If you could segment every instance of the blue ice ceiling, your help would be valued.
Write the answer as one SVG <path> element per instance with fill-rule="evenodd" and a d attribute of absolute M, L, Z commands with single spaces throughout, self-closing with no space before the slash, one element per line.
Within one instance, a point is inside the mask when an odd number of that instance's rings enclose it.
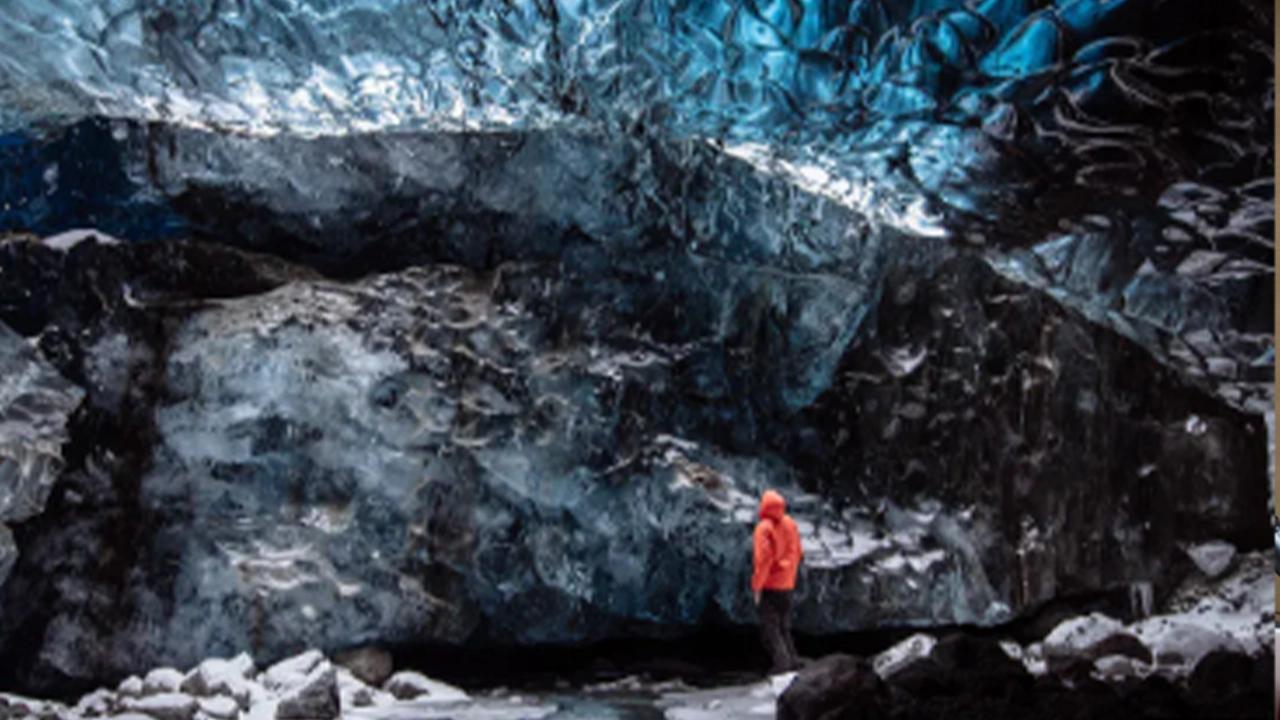
<path fill-rule="evenodd" d="M 1274 9 L 1253 0 L 1017 0 L 530 1 L 316 0 L 13 0 L 0 22 L 0 229 L 51 233 L 90 225 L 133 240 L 184 234 L 202 222 L 172 202 L 196 184 L 226 188 L 281 209 L 285 193 L 307 207 L 351 215 L 392 193 L 413 194 L 414 158 L 329 156 L 300 171 L 278 143 L 241 147 L 235 138 L 366 136 L 432 132 L 592 132 L 612 143 L 698 143 L 762 176 L 782 179 L 797 193 L 852 210 L 871 232 L 940 240 L 978 252 L 1005 275 L 1036 286 L 1203 377 L 1270 385 L 1273 287 Z M 690 250 L 710 241 L 747 247 L 749 228 L 767 225 L 728 179 L 709 173 L 727 191 L 702 203 L 708 238 L 683 237 Z M 687 186 L 639 170 L 615 188 L 600 180 L 601 197 L 660 197 L 660 207 L 691 207 Z M 651 223 L 628 199 L 620 211 L 605 203 L 555 210 L 612 229 Z M 804 269 L 830 271 L 849 253 L 830 247 L 804 255 Z M 675 165 L 689 176 L 710 156 L 680 151 Z M 591 159 L 551 158 L 572 172 L 591 174 Z M 796 218 L 786 236 L 812 234 L 813 219 Z M 1236 394 L 1234 403 L 1262 409 L 1270 399 Z M 223 139 L 206 147 L 188 137 L 200 131 Z M 337 185 L 353 190 L 332 202 Z"/>
<path fill-rule="evenodd" d="M 1119 62 L 1138 57 L 1155 77 L 1173 56 L 1211 49 L 1188 39 L 1188 29 L 1214 25 L 1213 7 L 1199 0 L 1072 0 L 1050 3 L 1027 0 L 852 0 L 696 1 L 636 0 L 423 2 L 419 0 L 194 0 L 20 1 L 10 3 L 1 21 L 4 121 L 10 129 L 47 116 L 88 114 L 193 123 L 226 129 L 333 133 L 397 127 L 530 127 L 610 118 L 655 123 L 710 135 L 778 138 L 790 131 L 855 128 L 881 117 L 969 118 L 999 100 L 1030 99 L 1052 87 L 1079 103 L 1105 103 L 1109 94 L 1159 105 L 1159 88 Z"/>

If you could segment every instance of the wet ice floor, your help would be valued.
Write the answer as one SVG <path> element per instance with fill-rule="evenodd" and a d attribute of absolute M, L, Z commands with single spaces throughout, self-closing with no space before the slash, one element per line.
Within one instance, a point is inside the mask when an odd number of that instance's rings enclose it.
<path fill-rule="evenodd" d="M 769 720 L 773 718 L 776 699 L 795 675 L 789 674 L 768 679 L 759 683 L 698 690 L 589 693 L 560 692 L 547 694 L 474 696 L 466 703 L 448 704 L 408 701 L 385 706 L 354 709 L 343 712 L 345 717 L 360 720 L 727 720 L 735 718 Z"/>

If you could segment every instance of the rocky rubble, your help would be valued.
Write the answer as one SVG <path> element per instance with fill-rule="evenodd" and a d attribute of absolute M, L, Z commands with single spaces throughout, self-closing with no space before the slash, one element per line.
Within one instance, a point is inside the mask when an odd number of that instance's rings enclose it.
<path fill-rule="evenodd" d="M 1208 568 L 1200 578 L 1188 582 L 1168 604 L 1183 609 L 1126 623 L 1099 613 L 1069 619 L 1055 626 L 1044 639 L 1026 646 L 985 635 L 954 633 L 938 637 L 923 633 L 907 638 L 868 661 L 846 656 L 830 656 L 805 667 L 778 700 L 777 720 L 864 718 L 991 717 L 1026 718 L 1110 718 L 1253 717 L 1274 692 L 1273 603 L 1268 555 L 1254 552 L 1241 557 L 1224 578 L 1224 568 Z M 1187 593 L 1201 596 L 1194 605 L 1186 606 Z"/>
<path fill-rule="evenodd" d="M 172 668 L 153 669 L 143 678 L 134 675 L 120 682 L 116 689 L 100 688 L 67 705 L 9 695 L 0 695 L 0 719 L 43 718 L 62 720 L 243 720 L 333 720 L 356 708 L 429 705 L 446 706 L 469 702 L 470 696 L 459 689 L 408 670 L 396 673 L 380 687 L 366 684 L 348 669 L 313 649 L 259 670 L 248 653 L 226 659 L 210 658 L 185 672 Z M 386 654 L 372 647 L 363 651 L 365 655 Z"/>

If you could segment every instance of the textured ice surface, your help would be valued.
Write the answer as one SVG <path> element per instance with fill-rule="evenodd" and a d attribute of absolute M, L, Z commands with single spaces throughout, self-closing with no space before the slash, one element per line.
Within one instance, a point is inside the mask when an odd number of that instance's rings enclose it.
<path fill-rule="evenodd" d="M 800 624 L 829 630 L 897 622 L 997 622 L 1040 601 L 1160 572 L 1174 543 L 1226 537 L 1261 458 L 1257 416 L 1272 405 L 1274 9 L 1248 0 L 981 0 L 768 2 L 291 0 L 270 3 L 14 0 L 0 19 L 0 229 L 36 231 L 60 259 L 6 264 L 0 313 L 93 398 L 82 431 L 95 437 L 56 518 L 29 526 L 32 560 L 4 596 L 6 617 L 39 617 L 41 666 L 74 678 L 258 643 L 273 655 L 387 634 L 461 641 L 482 625 L 505 641 L 576 641 L 637 623 L 687 627 L 712 606 L 729 618 L 749 618 L 733 565 L 760 486 L 802 479 L 825 496 L 799 496 L 814 582 Z M 130 242 L 184 235 L 275 253 L 348 277 L 447 262 L 467 269 L 388 276 L 355 287 L 302 283 L 271 296 L 223 300 L 275 288 L 261 257 L 229 270 L 210 256 L 96 256 L 84 227 Z M 18 418 L 23 449 L 0 473 L 25 489 L 0 496 L 37 512 L 57 469 L 57 431 L 74 405 L 60 390 L 51 421 Z M 64 313 L 51 289 L 65 274 L 82 290 Z M 212 291 L 184 295 L 154 278 L 167 273 Z M 100 568 L 93 544 L 128 549 Z M 15 549 L 0 525 L 0 576 Z"/>
<path fill-rule="evenodd" d="M 63 466 L 63 445 L 69 438 L 66 428 L 67 419 L 84 397 L 83 391 L 65 379 L 22 337 L 0 321 L 0 586 L 4 582 L 16 558 L 18 551 L 7 523 L 27 520 L 43 510 L 52 487 Z"/>
<path fill-rule="evenodd" d="M 0 23 L 0 107 L 0 162 L 15 173 L 1 191 L 0 226 L 52 233 L 89 225 L 133 239 L 190 231 L 280 238 L 246 224 L 228 204 L 247 202 L 296 218 L 292 242 L 329 242 L 296 231 L 342 225 L 335 235 L 369 237 L 437 213 L 473 212 L 469 197 L 527 223 L 554 221 L 601 239 L 636 238 L 648 223 L 698 253 L 708 239 L 749 255 L 743 235 L 809 236 L 822 220 L 789 210 L 776 220 L 754 217 L 753 180 L 718 176 L 715 191 L 702 196 L 695 182 L 662 187 L 668 167 L 690 176 L 734 158 L 802 195 L 824 198 L 859 215 L 858 234 L 888 230 L 981 248 L 992 265 L 1144 345 L 1148 351 L 1252 413 L 1269 408 L 1273 365 L 1271 303 L 1273 200 L 1273 9 L 1251 0 L 1209 4 L 1196 0 L 923 1 L 827 0 L 755 3 L 610 0 L 421 3 L 414 0 L 296 0 L 274 3 L 95 1 L 14 3 Z M 800 251 L 826 266 L 841 264 L 847 239 L 837 234 Z M 642 150 L 654 139 L 714 147 L 654 162 Z M 519 141 L 531 133 L 603 135 L 609 143 Z M 456 149 L 463 136 L 494 147 L 486 160 Z M 75 125 L 87 117 L 106 117 L 110 124 Z M 344 141 L 307 145 L 317 135 Z M 191 133 L 214 130 L 215 144 Z M 482 172 L 496 158 L 497 175 Z"/>

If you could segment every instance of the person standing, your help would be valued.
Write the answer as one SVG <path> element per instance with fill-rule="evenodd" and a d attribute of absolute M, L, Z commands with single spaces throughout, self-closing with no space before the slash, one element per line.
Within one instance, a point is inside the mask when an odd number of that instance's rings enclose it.
<path fill-rule="evenodd" d="M 799 667 L 799 659 L 791 634 L 792 596 L 803 552 L 796 523 L 786 512 L 785 499 L 775 490 L 766 490 L 761 497 L 758 522 L 753 533 L 753 571 L 751 585 L 755 604 L 760 615 L 762 640 L 771 660 L 771 673 L 792 671 Z"/>

